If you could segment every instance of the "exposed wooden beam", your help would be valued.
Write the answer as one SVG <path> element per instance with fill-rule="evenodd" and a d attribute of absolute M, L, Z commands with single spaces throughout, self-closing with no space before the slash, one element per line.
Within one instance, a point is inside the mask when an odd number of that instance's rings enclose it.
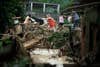
<path fill-rule="evenodd" d="M 94 35 L 94 39 L 93 50 L 95 53 L 97 46 L 97 42 L 96 44 L 97 40 L 97 37 L 96 39 L 97 34 L 97 30 L 98 31 L 96 27 L 93 31 L 95 31 L 92 33 L 94 33 L 93 37 Z"/>
<path fill-rule="evenodd" d="M 67 10 L 77 8 L 81 8 L 89 6 L 99 5 L 100 3 L 100 2 L 95 2 L 86 4 L 81 5 L 73 6 L 67 8 L 62 11 L 63 12 Z"/>

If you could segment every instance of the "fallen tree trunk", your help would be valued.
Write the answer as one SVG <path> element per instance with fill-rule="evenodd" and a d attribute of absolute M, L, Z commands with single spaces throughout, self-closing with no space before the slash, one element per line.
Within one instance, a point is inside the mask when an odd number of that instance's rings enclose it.
<path fill-rule="evenodd" d="M 28 49 L 31 48 L 32 48 L 32 46 L 37 44 L 40 40 L 38 39 L 33 39 L 24 43 L 23 44 L 24 48 Z"/>

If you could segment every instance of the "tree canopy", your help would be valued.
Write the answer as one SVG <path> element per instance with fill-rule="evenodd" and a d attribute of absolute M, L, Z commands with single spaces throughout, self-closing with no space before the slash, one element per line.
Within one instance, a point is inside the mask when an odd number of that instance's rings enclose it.
<path fill-rule="evenodd" d="M 49 3 L 60 4 L 61 5 L 61 9 L 65 9 L 63 8 L 66 7 L 70 5 L 75 1 L 73 0 L 36 0 L 36 3 L 37 2 L 42 2 Z M 34 1 L 35 1 L 35 0 L 32 0 Z"/>
<path fill-rule="evenodd" d="M 22 1 L 18 0 L 0 0 L 0 24 L 1 22 L 0 27 L 0 33 L 3 32 L 5 31 L 3 30 L 5 30 L 7 26 L 9 26 L 13 24 L 12 17 L 19 16 L 23 15 L 22 4 L 23 3 L 19 3 Z"/>

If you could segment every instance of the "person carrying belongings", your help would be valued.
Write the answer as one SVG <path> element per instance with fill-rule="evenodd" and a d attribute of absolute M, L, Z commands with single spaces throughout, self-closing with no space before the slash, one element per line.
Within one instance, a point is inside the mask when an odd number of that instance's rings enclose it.
<path fill-rule="evenodd" d="M 32 21 L 30 16 L 29 15 L 25 18 L 24 25 L 25 31 L 24 32 L 29 30 L 31 27 L 31 21 Z"/>
<path fill-rule="evenodd" d="M 30 23 L 30 19 L 29 21 L 30 17 L 28 15 L 25 19 L 24 24 L 26 24 Z"/>

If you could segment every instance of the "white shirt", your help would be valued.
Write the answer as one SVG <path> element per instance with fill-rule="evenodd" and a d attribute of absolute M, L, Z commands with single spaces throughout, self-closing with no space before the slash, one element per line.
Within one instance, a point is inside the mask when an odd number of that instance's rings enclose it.
<path fill-rule="evenodd" d="M 17 18 L 15 21 L 14 19 L 14 24 L 18 24 L 19 22 L 19 20 Z"/>
<path fill-rule="evenodd" d="M 59 23 L 64 23 L 64 20 L 63 16 L 59 16 Z"/>
<path fill-rule="evenodd" d="M 67 20 L 68 18 L 68 22 L 71 22 L 72 20 L 72 16 L 68 16 Z"/>

